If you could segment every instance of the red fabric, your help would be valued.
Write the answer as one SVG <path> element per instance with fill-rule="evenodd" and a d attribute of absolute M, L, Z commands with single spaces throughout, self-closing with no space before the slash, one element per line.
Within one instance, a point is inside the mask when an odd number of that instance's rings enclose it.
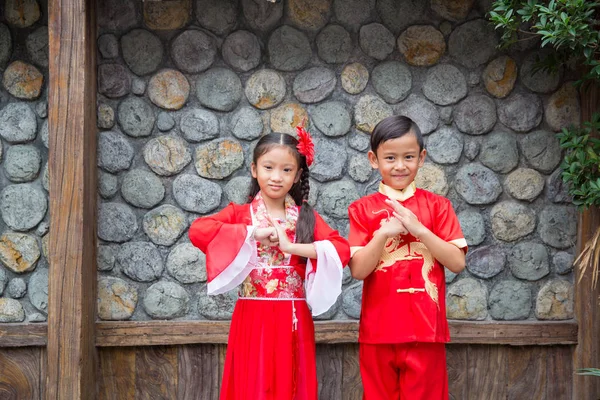
<path fill-rule="evenodd" d="M 361 343 L 359 353 L 361 374 L 364 391 L 363 400 L 448 400 L 448 383 L 445 348 L 444 343 L 415 343 L 393 344 L 365 344 Z"/>

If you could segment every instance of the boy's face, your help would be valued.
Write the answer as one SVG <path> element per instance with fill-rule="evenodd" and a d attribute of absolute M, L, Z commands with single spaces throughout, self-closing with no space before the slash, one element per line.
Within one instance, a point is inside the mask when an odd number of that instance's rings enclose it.
<path fill-rule="evenodd" d="M 378 169 L 382 177 L 385 184 L 397 190 L 402 190 L 409 186 L 414 180 L 420 167 L 424 164 L 426 153 L 424 148 L 421 152 L 415 134 L 409 133 L 401 137 L 382 142 L 375 153 L 369 151 L 368 156 L 372 167 Z"/>

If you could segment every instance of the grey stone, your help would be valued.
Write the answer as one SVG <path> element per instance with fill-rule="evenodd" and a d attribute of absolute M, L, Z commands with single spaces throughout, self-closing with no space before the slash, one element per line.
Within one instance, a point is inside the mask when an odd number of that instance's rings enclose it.
<path fill-rule="evenodd" d="M 26 42 L 26 46 L 29 57 L 33 62 L 35 64 L 41 67 L 48 68 L 48 52 L 49 48 L 48 43 L 48 28 L 45 26 L 41 26 L 27 36 Z M 1 59 L 0 64 L 2 64 Z"/>
<path fill-rule="evenodd" d="M 0 24 L 0 68 L 4 69 L 7 63 L 10 59 L 12 54 L 12 39 L 10 31 L 8 27 L 4 24 Z"/>
<path fill-rule="evenodd" d="M 242 147 L 237 141 L 226 139 L 218 139 L 208 143 L 197 146 L 194 157 L 196 170 L 199 175 L 205 178 L 212 179 L 221 179 L 226 178 L 242 166 L 244 162 L 244 155 Z"/>
<path fill-rule="evenodd" d="M 174 180 L 172 189 L 174 197 L 177 202 L 184 210 L 201 214 L 205 214 L 213 210 L 219 206 L 222 194 L 222 189 L 218 184 L 194 175 L 186 174 L 181 174 Z"/>
<path fill-rule="evenodd" d="M 479 74 L 476 72 L 470 72 L 467 78 L 468 85 L 471 87 L 473 87 L 477 86 L 480 82 L 481 78 Z"/>
<path fill-rule="evenodd" d="M 251 178 L 246 176 L 239 176 L 231 179 L 224 187 L 224 191 L 229 201 L 234 203 L 241 204 L 247 203 L 249 191 L 251 183 Z"/>
<path fill-rule="evenodd" d="M 5 159 L 4 164 L 6 176 L 13 182 L 27 182 L 35 180 L 40 172 L 41 164 L 41 155 L 39 150 L 35 147 L 31 145 L 15 145 L 8 148 Z"/>
<path fill-rule="evenodd" d="M 480 145 L 477 141 L 470 140 L 465 143 L 463 153 L 468 160 L 472 161 L 478 156 L 480 149 Z"/>
<path fill-rule="evenodd" d="M 547 178 L 546 185 L 547 190 L 546 193 L 549 200 L 555 203 L 572 203 L 572 198 L 569 193 L 569 188 L 568 184 L 563 181 L 562 176 L 562 169 L 558 168 Z"/>
<path fill-rule="evenodd" d="M 8 281 L 8 277 L 4 269 L 5 268 L 0 268 L 0 296 L 2 296 Z"/>
<path fill-rule="evenodd" d="M 181 116 L 180 128 L 185 139 L 192 142 L 198 142 L 215 138 L 219 136 L 219 121 L 216 115 L 212 112 L 207 110 L 195 108 L 190 108 Z"/>
<path fill-rule="evenodd" d="M 362 26 L 359 33 L 359 43 L 363 52 L 367 55 L 378 60 L 385 60 L 392 52 L 395 45 L 395 39 L 393 34 L 384 26 L 378 23 L 373 23 Z"/>
<path fill-rule="evenodd" d="M 247 23 L 253 30 L 265 32 L 271 31 L 279 22 L 283 14 L 283 2 L 271 3 L 273 2 L 265 2 L 261 0 L 242 0 L 241 3 L 244 16 Z"/>
<path fill-rule="evenodd" d="M 352 148 L 359 151 L 364 152 L 370 149 L 370 137 L 364 133 L 357 130 L 353 130 L 353 133 L 350 134 L 348 141 L 348 145 Z"/>
<path fill-rule="evenodd" d="M 455 28 L 451 34 L 448 43 L 448 47 L 449 53 L 456 61 L 469 68 L 473 68 L 484 64 L 492 58 L 496 52 L 498 41 L 493 26 L 489 21 L 482 19 L 477 19 L 465 23 Z"/>
<path fill-rule="evenodd" d="M 237 24 L 238 2 L 234 0 L 196 0 L 196 5 L 195 9 L 197 10 L 196 17 L 199 24 L 218 35 L 225 35 L 234 30 Z"/>
<path fill-rule="evenodd" d="M 446 268 L 444 268 L 445 278 L 445 283 L 448 285 L 454 281 L 458 275 L 452 272 Z"/>
<path fill-rule="evenodd" d="M 232 316 L 235 304 L 238 297 L 237 293 L 233 290 L 223 294 L 212 296 L 206 296 L 206 286 L 201 289 L 201 293 L 198 300 L 198 312 L 204 317 L 211 320 L 230 320 Z"/>
<path fill-rule="evenodd" d="M 273 32 L 270 37 L 267 45 L 270 63 L 276 69 L 283 71 L 295 71 L 303 69 L 308 63 L 312 55 L 312 52 L 309 41 L 305 34 L 291 27 L 284 25 Z"/>
<path fill-rule="evenodd" d="M 119 64 L 104 64 L 98 66 L 98 92 L 110 98 L 117 98 L 125 96 L 129 93 L 131 82 L 129 75 L 125 67 Z"/>
<path fill-rule="evenodd" d="M 98 166 L 108 172 L 115 173 L 129 168 L 132 162 L 134 154 L 134 149 L 125 137 L 120 133 L 112 131 L 108 131 L 99 133 L 98 150 Z"/>
<path fill-rule="evenodd" d="M 504 201 L 496 204 L 492 209 L 490 215 L 493 234 L 497 239 L 508 242 L 512 242 L 522 238 L 528 235 L 534 231 L 536 227 L 536 216 L 535 211 L 531 208 L 513 201 Z"/>
<path fill-rule="evenodd" d="M 22 322 L 25 318 L 24 310 L 21 304 L 16 300 L 8 298 L 0 298 L 0 323 Z"/>
<path fill-rule="evenodd" d="M 433 133 L 428 137 L 426 142 L 428 153 L 432 160 L 439 164 L 456 164 L 460 159 L 464 144 L 464 140 L 461 134 L 454 127 L 444 126 Z"/>
<path fill-rule="evenodd" d="M 391 0 L 377 0 L 376 8 L 379 15 L 386 26 L 396 34 L 400 33 L 404 29 L 413 24 L 426 18 L 426 11 L 429 3 L 418 0 L 405 0 L 401 1 Z"/>
<path fill-rule="evenodd" d="M 344 103 L 336 101 L 331 101 L 317 105 L 311 113 L 312 120 L 316 127 L 324 134 L 331 137 L 343 136 L 350 130 L 352 119 L 349 111 Z"/>
<path fill-rule="evenodd" d="M 391 107 L 377 96 L 365 95 L 360 98 L 356 104 L 354 112 L 355 114 L 355 123 L 357 128 L 365 132 L 371 133 L 377 124 L 382 120 L 394 114 Z"/>
<path fill-rule="evenodd" d="M 464 278 L 452 284 L 448 289 L 446 299 L 447 319 L 470 320 L 485 320 L 488 315 L 487 305 L 488 295 L 486 287 L 480 282 L 471 278 Z"/>
<path fill-rule="evenodd" d="M 99 193 L 103 198 L 107 199 L 113 197 L 118 191 L 118 180 L 117 176 L 107 173 L 99 169 L 98 174 L 98 189 Z"/>
<path fill-rule="evenodd" d="M 230 111 L 234 109 L 242 98 L 242 86 L 239 76 L 232 71 L 228 69 L 220 67 L 212 68 L 200 75 L 196 83 L 197 96 L 201 104 L 208 108 L 220 111 Z"/>
<path fill-rule="evenodd" d="M 113 270 L 115 264 L 116 258 L 116 253 L 117 249 L 113 246 L 107 245 L 99 245 L 97 255 L 97 267 L 98 271 L 109 271 Z"/>
<path fill-rule="evenodd" d="M 567 281 L 558 279 L 547 282 L 540 290 L 537 295 L 535 313 L 536 317 L 541 320 L 564 320 L 574 318 L 574 289 L 572 284 Z"/>
<path fill-rule="evenodd" d="M 232 117 L 230 125 L 232 134 L 239 139 L 248 140 L 253 140 L 260 137 L 264 130 L 263 120 L 259 113 L 254 109 L 250 107 L 243 107 L 236 112 Z"/>
<path fill-rule="evenodd" d="M 146 83 L 144 79 L 138 77 L 134 77 L 132 80 L 131 87 L 131 92 L 136 95 L 139 96 L 143 96 L 146 90 Z"/>
<path fill-rule="evenodd" d="M 125 133 L 133 137 L 145 137 L 150 135 L 155 122 L 155 116 L 151 105 L 142 99 L 135 97 L 131 97 L 124 100 L 119 104 L 118 111 L 118 118 L 119 124 Z"/>
<path fill-rule="evenodd" d="M 40 137 L 41 135 L 42 142 L 47 149 L 49 148 L 49 137 L 48 124 L 48 120 L 45 120 L 42 125 L 40 132 Z M 1 159 L 1 155 L 0 153 L 0 157 Z"/>
<path fill-rule="evenodd" d="M 352 94 L 357 94 L 362 92 L 366 87 L 368 83 L 369 77 L 369 72 L 365 66 L 359 63 L 355 63 L 347 64 L 343 69 L 341 75 L 341 81 L 342 87 L 347 93 Z"/>
<path fill-rule="evenodd" d="M 141 29 L 134 29 L 121 37 L 121 46 L 123 59 L 134 74 L 141 76 L 155 72 L 163 60 L 163 46 L 159 38 L 149 31 Z"/>
<path fill-rule="evenodd" d="M 372 174 L 373 169 L 367 157 L 363 154 L 359 154 L 353 156 L 350 160 L 348 167 L 348 173 L 351 178 L 358 182 L 363 183 L 367 182 L 370 178 Z"/>
<path fill-rule="evenodd" d="M 144 148 L 144 159 L 148 166 L 157 174 L 163 176 L 170 176 L 178 173 L 190 163 L 191 159 L 191 153 L 184 140 L 176 136 L 160 136 L 149 141 Z"/>
<path fill-rule="evenodd" d="M 433 164 L 427 162 L 420 168 L 416 177 L 415 182 L 418 187 L 443 196 L 447 195 L 449 188 L 447 179 L 444 170 Z"/>
<path fill-rule="evenodd" d="M 543 173 L 550 173 L 560 164 L 562 157 L 562 152 L 558 138 L 552 133 L 542 130 L 538 130 L 525 135 L 520 141 L 520 148 L 527 161 L 531 167 Z"/>
<path fill-rule="evenodd" d="M 538 280 L 549 274 L 549 262 L 548 253 L 545 246 L 541 244 L 532 242 L 520 242 L 514 246 L 511 253 L 508 258 L 508 262 L 512 273 L 516 278 L 532 281 Z"/>
<path fill-rule="evenodd" d="M 453 108 L 452 106 L 448 106 L 446 107 L 439 107 L 439 111 L 441 122 L 447 125 L 451 125 L 453 122 Z"/>
<path fill-rule="evenodd" d="M 422 134 L 426 135 L 437 129 L 440 121 L 440 115 L 436 106 L 421 96 L 414 94 L 410 94 L 406 100 L 399 104 L 397 111 L 398 115 L 406 116 L 412 119 L 417 125 L 421 131 Z"/>
<path fill-rule="evenodd" d="M 545 110 L 545 118 L 547 123 L 553 131 L 559 132 L 564 128 L 568 128 L 571 126 L 579 127 L 581 120 L 581 111 L 579 103 L 579 94 L 573 82 L 567 82 L 556 92 L 548 99 Z"/>
<path fill-rule="evenodd" d="M 347 285 L 352 282 L 354 281 L 352 277 L 352 276 L 350 268 L 344 268 L 343 270 L 342 283 L 343 285 Z"/>
<path fill-rule="evenodd" d="M 491 317 L 496 320 L 522 320 L 528 318 L 532 307 L 532 296 L 530 288 L 526 283 L 514 280 L 508 280 L 500 282 L 493 287 L 491 291 L 489 301 Z"/>
<path fill-rule="evenodd" d="M 315 162 L 310 172 L 312 177 L 319 182 L 325 182 L 340 179 L 344 172 L 344 168 L 346 164 L 347 156 L 347 152 L 344 145 L 336 142 L 325 140 L 315 140 L 315 148 L 317 149 L 315 157 Z"/>
<path fill-rule="evenodd" d="M 564 251 L 560 251 L 555 253 L 553 257 L 553 262 L 554 268 L 557 273 L 562 275 L 570 273 L 573 269 L 574 257 L 573 255 Z"/>
<path fill-rule="evenodd" d="M 31 235 L 20 233 L 14 233 L 9 231 L 3 234 L 0 238 L 0 260 L 5 267 L 16 273 L 22 273 L 30 271 L 36 268 L 36 265 L 40 257 L 40 247 L 39 249 L 37 238 Z"/>
<path fill-rule="evenodd" d="M 341 307 L 342 301 L 342 296 L 339 296 L 336 301 L 328 310 L 323 313 L 316 316 L 314 316 L 314 320 L 317 321 L 329 320 L 333 319 Z M 344 268 L 347 269 L 349 268 Z"/>
<path fill-rule="evenodd" d="M 43 314 L 37 313 L 33 313 L 28 315 L 28 322 L 33 322 L 31 323 L 40 322 L 44 322 L 48 319 Z"/>
<path fill-rule="evenodd" d="M 154 244 L 147 242 L 129 242 L 121 245 L 116 256 L 116 265 L 125 275 L 134 280 L 140 282 L 151 282 L 161 277 L 164 268 L 162 259 L 160 253 Z"/>
<path fill-rule="evenodd" d="M 207 278 L 206 271 L 206 256 L 198 249 L 190 243 L 184 243 L 176 246 L 172 249 L 167 258 L 166 265 L 168 273 L 178 281 L 185 284 L 190 284 L 200 282 L 205 282 Z"/>
<path fill-rule="evenodd" d="M 479 278 L 488 279 L 494 277 L 504 270 L 506 262 L 506 255 L 500 247 L 496 246 L 482 246 L 468 253 L 466 262 L 468 271 Z"/>
<path fill-rule="evenodd" d="M 136 16 L 136 8 L 134 0 L 107 0 L 99 3 L 98 6 L 98 26 L 111 31 L 124 31 L 133 27 L 138 24 L 138 19 Z"/>
<path fill-rule="evenodd" d="M 147 289 L 144 298 L 143 303 L 146 313 L 155 319 L 170 319 L 184 315 L 187 311 L 190 300 L 190 296 L 184 288 L 173 282 L 161 281 L 154 284 Z"/>
<path fill-rule="evenodd" d="M 48 105 L 47 101 L 44 100 L 37 103 L 35 107 L 35 111 L 37 115 L 41 118 L 46 118 L 48 113 Z"/>
<path fill-rule="evenodd" d="M 502 192 L 502 187 L 495 173 L 489 169 L 477 163 L 473 163 L 462 166 L 456 175 L 455 186 L 456 191 L 470 204 L 478 205 L 485 204 L 489 204 L 495 202 Z"/>
<path fill-rule="evenodd" d="M 7 291 L 9 296 L 14 299 L 19 299 L 25 296 L 27 290 L 27 286 L 25 281 L 21 278 L 15 278 L 11 279 L 7 287 Z"/>
<path fill-rule="evenodd" d="M 293 91 L 295 96 L 300 102 L 307 103 L 316 103 L 321 101 L 328 97 L 333 91 L 336 85 L 336 76 L 333 70 L 322 67 L 314 67 L 302 72 L 296 76 L 293 85 Z"/>
<path fill-rule="evenodd" d="M 285 97 L 286 91 L 286 83 L 282 75 L 273 70 L 267 69 L 263 69 L 256 72 L 250 77 L 246 83 L 245 94 L 249 102 L 255 107 L 261 109 L 268 109 L 279 105 Z"/>
<path fill-rule="evenodd" d="M 362 281 L 353 284 L 343 291 L 342 307 L 345 314 L 354 319 L 360 319 L 362 300 L 363 282 Z"/>
<path fill-rule="evenodd" d="M 506 126 L 518 132 L 527 132 L 539 125 L 542 119 L 543 110 L 542 109 L 542 103 L 540 99 L 537 95 L 528 93 L 513 93 L 503 100 L 499 100 L 498 113 L 499 120 Z"/>
<path fill-rule="evenodd" d="M 543 242 L 553 247 L 560 249 L 566 249 L 575 245 L 577 238 L 577 211 L 573 206 L 561 205 L 549 205 L 542 210 L 539 216 L 539 235 Z"/>
<path fill-rule="evenodd" d="M 376 0 L 333 0 L 333 8 L 336 19 L 341 23 L 355 30 L 357 30 L 364 23 L 369 20 L 371 16 L 371 12 L 374 8 Z"/>
<path fill-rule="evenodd" d="M 47 234 L 49 231 L 50 226 L 48 222 L 44 221 L 38 225 L 38 226 L 35 232 L 36 234 L 37 235 L 41 237 Z"/>
<path fill-rule="evenodd" d="M 48 314 L 48 268 L 39 268 L 30 277 L 28 285 L 28 297 L 31 304 L 46 317 Z"/>
<path fill-rule="evenodd" d="M 479 212 L 472 210 L 466 210 L 459 213 L 458 216 L 459 222 L 465 238 L 469 246 L 476 246 L 480 244 L 484 241 L 486 236 L 485 227 L 485 223 L 483 217 Z"/>
<path fill-rule="evenodd" d="M 50 191 L 50 180 L 49 175 L 48 164 L 47 162 L 44 166 L 42 174 L 42 185 L 44 189 L 48 192 Z"/>
<path fill-rule="evenodd" d="M 412 76 L 410 70 L 404 65 L 397 61 L 389 61 L 378 64 L 372 71 L 372 84 L 375 90 L 386 102 L 394 104 L 405 99 L 411 91 L 412 85 Z"/>
<path fill-rule="evenodd" d="M 457 102 L 467 95 L 467 84 L 464 75 L 454 66 L 447 64 L 440 64 L 429 69 L 422 89 L 425 96 L 436 104 L 441 105 L 449 105 Z"/>
<path fill-rule="evenodd" d="M 180 34 L 173 42 L 171 48 L 171 57 L 177 68 L 187 73 L 193 74 L 202 72 L 209 68 L 213 63 L 217 53 L 217 48 L 212 38 L 203 32 L 196 30 L 187 30 Z"/>
<path fill-rule="evenodd" d="M 48 207 L 46 197 L 42 191 L 34 184 L 19 184 L 6 186 L 0 194 L 0 212 L 5 223 L 12 229 L 18 231 L 26 231 L 31 229 L 39 224 L 45 216 Z"/>
<path fill-rule="evenodd" d="M 556 90 L 560 82 L 560 74 L 540 69 L 534 72 L 537 63 L 543 60 L 552 53 L 545 49 L 540 51 L 527 54 L 520 68 L 519 75 L 524 86 L 534 92 L 541 93 L 550 93 Z"/>
<path fill-rule="evenodd" d="M 347 218 L 347 210 L 350 204 L 358 199 L 359 197 L 355 184 L 353 182 L 345 180 L 341 180 L 325 185 L 321 191 L 318 200 L 318 209 L 322 210 L 329 216 L 337 218 Z"/>
<path fill-rule="evenodd" d="M 115 120 L 114 110 L 109 104 L 99 103 L 97 111 L 97 126 L 102 129 L 110 129 L 114 126 Z M 43 126 L 42 135 L 45 132 L 47 138 L 48 127 L 47 129 L 47 123 L 45 120 L 45 129 Z"/>
<path fill-rule="evenodd" d="M 162 205 L 150 211 L 144 215 L 143 222 L 143 229 L 153 243 L 164 246 L 171 246 L 178 240 L 188 227 L 186 216 L 180 209 L 171 205 Z"/>
<path fill-rule="evenodd" d="M 454 120 L 459 130 L 472 135 L 480 135 L 489 132 L 494 126 L 497 119 L 495 102 L 487 96 L 483 95 L 474 95 L 468 97 L 459 104 L 454 111 Z"/>
<path fill-rule="evenodd" d="M 165 112 L 161 112 L 158 114 L 157 121 L 157 126 L 160 131 L 165 132 L 170 130 L 174 128 L 175 124 L 175 121 L 173 117 L 169 113 Z"/>
<path fill-rule="evenodd" d="M 483 142 L 479 156 L 480 162 L 496 172 L 507 173 L 513 170 L 518 165 L 519 159 L 519 155 L 516 138 L 511 134 L 506 132 L 498 131 L 488 135 Z"/>
<path fill-rule="evenodd" d="M 99 207 L 98 218 L 98 237 L 105 241 L 122 243 L 131 239 L 138 229 L 136 217 L 130 207 L 124 204 L 116 203 L 101 203 Z"/>
<path fill-rule="evenodd" d="M 97 42 L 97 46 L 99 51 L 101 55 L 104 59 L 113 59 L 119 56 L 119 43 L 117 37 L 113 34 L 104 34 L 99 37 Z"/>
<path fill-rule="evenodd" d="M 352 41 L 350 35 L 342 26 L 336 25 L 328 25 L 318 34 L 316 39 L 317 51 L 318 54 L 321 59 L 328 63 L 334 64 L 347 62 L 353 49 Z"/>
<path fill-rule="evenodd" d="M 544 177 L 535 170 L 527 168 L 519 168 L 506 177 L 504 184 L 506 192 L 514 198 L 521 200 L 525 200 L 530 202 L 537 198 L 544 188 Z"/>
<path fill-rule="evenodd" d="M 97 303 L 98 317 L 102 320 L 127 320 L 132 316 L 138 301 L 138 296 L 137 289 L 133 285 L 122 279 L 114 277 L 100 277 L 98 281 L 98 296 Z"/>
<path fill-rule="evenodd" d="M 27 103 L 19 102 L 14 102 L 6 105 L 0 112 L 0 136 L 8 142 L 11 143 L 24 143 L 34 140 L 36 136 L 37 124 L 36 116 L 31 108 Z"/>
<path fill-rule="evenodd" d="M 126 201 L 132 205 L 141 208 L 151 208 L 161 202 L 165 194 L 165 189 L 160 179 L 154 174 L 148 171 L 140 169 L 133 169 L 125 174 L 121 187 L 121 194 Z"/>
<path fill-rule="evenodd" d="M 222 53 L 224 61 L 236 71 L 246 72 L 255 68 L 260 64 L 261 58 L 261 48 L 258 38 L 250 32 L 244 30 L 240 30 L 229 35 L 225 40 L 222 46 Z"/>
<path fill-rule="evenodd" d="M 431 6 L 432 10 L 436 12 L 440 16 L 445 19 L 451 21 L 459 21 L 465 19 L 468 15 L 473 5 L 474 1 L 472 0 L 455 1 L 450 3 L 442 0 L 432 0 Z"/>

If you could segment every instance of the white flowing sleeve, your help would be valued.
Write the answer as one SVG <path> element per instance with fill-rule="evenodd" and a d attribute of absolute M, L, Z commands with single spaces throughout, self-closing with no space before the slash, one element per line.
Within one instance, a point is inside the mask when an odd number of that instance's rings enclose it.
<path fill-rule="evenodd" d="M 333 244 L 329 241 L 318 241 L 314 243 L 317 255 L 316 268 L 313 266 L 312 261 L 308 258 L 306 267 L 305 286 L 307 303 L 311 308 L 313 316 L 319 315 L 325 312 L 334 305 L 342 290 L 342 285 L 343 267 L 339 256 Z"/>

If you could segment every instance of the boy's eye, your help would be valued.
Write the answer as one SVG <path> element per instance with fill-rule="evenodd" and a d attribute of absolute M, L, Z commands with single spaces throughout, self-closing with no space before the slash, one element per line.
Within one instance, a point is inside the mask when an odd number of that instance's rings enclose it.
<path fill-rule="evenodd" d="M 392 161 L 396 158 L 392 156 L 388 156 L 384 158 L 389 161 Z"/>

